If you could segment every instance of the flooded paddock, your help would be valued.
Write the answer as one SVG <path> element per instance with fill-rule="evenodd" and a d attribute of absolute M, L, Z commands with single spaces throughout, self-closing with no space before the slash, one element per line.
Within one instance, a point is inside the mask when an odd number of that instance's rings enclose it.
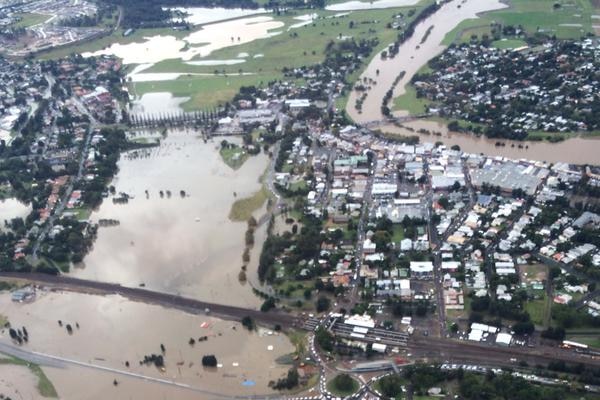
<path fill-rule="evenodd" d="M 133 398 L 156 399 L 171 398 L 192 399 L 219 398 L 218 394 L 228 397 L 236 395 L 256 395 L 272 393 L 267 383 L 282 377 L 290 366 L 278 364 L 277 359 L 295 351 L 286 336 L 263 330 L 250 332 L 238 323 L 216 319 L 203 315 L 193 315 L 156 306 L 133 302 L 118 296 L 98 296 L 74 293 L 39 293 L 36 300 L 30 303 L 12 303 L 9 292 L 0 293 L 0 314 L 7 316 L 13 327 L 27 327 L 30 342 L 20 347 L 25 350 L 106 368 L 102 370 L 66 362 L 63 367 L 42 367 L 53 383 L 61 399 L 128 399 Z M 161 354 L 164 358 L 164 371 L 152 365 L 140 365 L 139 361 L 152 354 Z M 204 355 L 215 355 L 220 368 L 203 368 L 200 361 Z M 159 383 L 124 375 L 121 371 L 167 381 L 172 383 Z M 0 336 L 0 343 L 9 344 L 13 343 L 5 329 Z M 70 324 L 73 330 L 72 334 L 67 333 L 66 324 Z M 190 346 L 189 339 L 194 337 L 195 343 Z M 172 384 L 189 385 L 188 389 Z M 162 354 L 161 343 L 166 350 Z M 116 378 L 118 386 L 112 385 Z"/>
<path fill-rule="evenodd" d="M 248 307 L 258 307 L 262 301 L 252 293 L 250 285 L 240 283 L 238 277 L 242 264 L 246 223 L 230 221 L 229 214 L 232 204 L 236 199 L 248 197 L 260 189 L 259 179 L 268 165 L 268 156 L 261 154 L 251 157 L 237 170 L 233 170 L 223 162 L 219 153 L 220 137 L 205 143 L 196 131 L 171 130 L 166 138 L 161 138 L 161 146 L 123 154 L 119 162 L 119 171 L 112 183 L 117 199 L 125 194 L 130 197 L 126 203 L 116 202 L 110 197 L 105 199 L 99 209 L 90 216 L 94 222 L 104 219 L 117 220 L 119 225 L 101 227 L 91 252 L 85 257 L 83 263 L 72 270 L 72 275 L 81 278 L 120 283 L 129 286 L 143 285 L 148 289 L 177 294 L 213 302 Z M 256 280 L 257 263 L 267 227 L 262 225 L 255 233 L 255 240 L 247 275 L 249 281 Z M 264 208 L 255 212 L 257 218 L 264 213 Z"/>

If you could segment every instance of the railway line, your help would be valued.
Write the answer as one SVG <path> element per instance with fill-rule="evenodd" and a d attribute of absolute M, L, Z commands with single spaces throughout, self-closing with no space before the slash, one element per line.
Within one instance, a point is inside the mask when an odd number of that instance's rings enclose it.
<path fill-rule="evenodd" d="M 556 347 L 540 346 L 534 348 L 514 347 L 501 347 L 470 342 L 431 337 L 411 336 L 405 333 L 376 328 L 370 328 L 363 339 L 368 342 L 377 342 L 406 349 L 413 357 L 442 362 L 451 361 L 478 362 L 485 364 L 508 365 L 523 361 L 531 365 L 545 365 L 552 361 L 561 361 L 600 367 L 600 355 L 578 353 L 572 350 L 562 349 Z M 271 326 L 279 325 L 283 328 L 294 328 L 312 331 L 321 325 L 322 321 L 314 317 L 302 318 L 283 312 L 262 312 L 257 310 L 206 302 L 165 293 L 156 292 L 143 288 L 124 287 L 116 283 L 99 282 L 63 276 L 57 276 L 34 273 L 15 273 L 1 272 L 0 279 L 18 280 L 43 285 L 52 289 L 100 295 L 120 295 L 131 300 L 180 310 L 194 314 L 208 314 L 222 319 L 238 321 L 248 316 L 260 324 Z M 347 338 L 353 330 L 352 326 L 337 321 L 328 326 L 333 332 Z"/>

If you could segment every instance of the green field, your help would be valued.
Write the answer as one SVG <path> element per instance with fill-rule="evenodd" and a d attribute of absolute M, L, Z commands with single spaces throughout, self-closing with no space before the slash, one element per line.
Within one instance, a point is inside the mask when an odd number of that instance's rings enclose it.
<path fill-rule="evenodd" d="M 236 200 L 233 204 L 229 214 L 229 218 L 233 221 L 247 221 L 252 215 L 256 210 L 260 209 L 268 198 L 268 191 L 264 186 L 252 195 L 248 197 Z"/>
<path fill-rule="evenodd" d="M 405 93 L 402 95 L 397 97 L 393 99 L 394 110 L 404 110 L 408 111 L 412 115 L 424 114 L 426 110 L 426 106 L 431 103 L 425 98 L 417 98 L 416 94 L 416 90 L 414 86 L 407 84 L 405 88 Z"/>
<path fill-rule="evenodd" d="M 174 97 L 190 97 L 190 100 L 180 105 L 185 111 L 189 111 L 217 106 L 231 100 L 238 92 L 241 86 L 255 85 L 256 87 L 266 86 L 269 81 L 282 78 L 282 75 L 262 75 L 244 76 L 239 75 L 217 76 L 191 76 L 185 75 L 175 80 L 167 81 L 139 82 L 131 85 L 133 95 L 141 96 L 146 93 L 157 92 L 168 92 L 172 93 Z"/>
<path fill-rule="evenodd" d="M 548 317 L 549 309 L 547 300 L 545 294 L 542 299 L 536 300 L 531 300 L 526 302 L 524 306 L 525 309 L 531 317 L 531 321 L 537 326 L 544 326 L 545 322 L 550 320 Z"/>
<path fill-rule="evenodd" d="M 52 16 L 48 15 L 35 13 L 23 13 L 18 15 L 21 19 L 20 21 L 15 23 L 11 25 L 11 27 L 18 28 L 27 28 L 36 25 L 40 24 L 48 20 Z"/>
<path fill-rule="evenodd" d="M 585 344 L 589 345 L 588 346 L 600 349 L 600 333 L 599 331 L 598 335 L 591 335 L 587 336 L 581 335 L 568 335 L 568 340 L 570 340 Z"/>
<path fill-rule="evenodd" d="M 393 234 L 391 239 L 393 243 L 398 243 L 402 240 L 404 239 L 404 230 L 401 224 L 394 224 L 393 227 Z"/>
<path fill-rule="evenodd" d="M 577 39 L 588 33 L 593 33 L 593 24 L 592 15 L 598 14 L 598 10 L 594 8 L 590 0 L 559 0 L 555 1 L 541 0 L 511 0 L 509 8 L 484 14 L 482 18 L 470 19 L 462 22 L 453 30 L 446 35 L 443 44 L 460 43 L 468 42 L 472 35 L 477 35 L 480 39 L 483 34 L 491 34 L 490 25 L 494 22 L 505 25 L 522 26 L 528 34 L 534 34 L 538 31 L 550 35 L 555 35 L 559 38 L 566 39 Z M 554 8 L 554 3 L 562 5 L 558 8 Z"/>
<path fill-rule="evenodd" d="M 51 398 L 57 398 L 58 395 L 51 381 L 47 377 L 41 368 L 37 365 L 15 357 L 7 356 L 7 358 L 0 358 L 0 364 L 7 364 L 21 366 L 26 367 L 38 378 L 38 382 L 37 387 L 39 393 L 42 397 Z"/>
<path fill-rule="evenodd" d="M 523 47 L 528 45 L 525 41 L 518 39 L 501 39 L 503 40 L 499 40 L 492 42 L 492 46 L 501 49 L 513 49 Z"/>
<path fill-rule="evenodd" d="M 235 170 L 240 168 L 249 157 L 248 153 L 242 148 L 238 146 L 233 147 L 220 148 L 220 154 L 224 162 L 231 168 Z"/>

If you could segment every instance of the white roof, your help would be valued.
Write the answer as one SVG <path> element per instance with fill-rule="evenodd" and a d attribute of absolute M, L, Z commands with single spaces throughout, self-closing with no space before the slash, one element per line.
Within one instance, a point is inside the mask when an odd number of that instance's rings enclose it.
<path fill-rule="evenodd" d="M 496 342 L 497 344 L 510 345 L 510 344 L 512 340 L 512 335 L 508 333 L 499 333 L 496 338 Z"/>
<path fill-rule="evenodd" d="M 431 261 L 427 261 L 421 262 L 411 261 L 410 264 L 410 268 L 411 272 L 432 272 L 433 270 L 433 264 Z"/>
<path fill-rule="evenodd" d="M 345 324 L 362 327 L 369 328 L 373 328 L 375 327 L 375 323 L 373 319 L 369 316 L 367 315 L 362 316 L 360 315 L 354 315 L 350 317 L 345 319 Z"/>
<path fill-rule="evenodd" d="M 386 351 L 387 345 L 379 343 L 373 343 L 372 346 L 372 350 L 383 353 L 384 352 Z"/>
<path fill-rule="evenodd" d="M 483 337 L 483 331 L 478 329 L 472 329 L 469 335 L 468 339 L 472 341 L 481 341 Z"/>

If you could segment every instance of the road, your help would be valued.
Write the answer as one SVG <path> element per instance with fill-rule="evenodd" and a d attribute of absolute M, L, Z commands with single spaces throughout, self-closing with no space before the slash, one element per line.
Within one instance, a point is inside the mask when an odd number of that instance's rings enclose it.
<path fill-rule="evenodd" d="M 43 227 L 38 236 L 32 248 L 32 258 L 35 262 L 38 256 L 38 252 L 48 233 L 52 230 L 56 218 L 61 216 L 68 202 L 76 183 L 80 181 L 83 175 L 85 163 L 92 137 L 97 126 L 99 125 L 98 122 L 76 96 L 72 96 L 72 100 L 81 113 L 87 115 L 90 120 L 90 125 L 88 126 L 84 142 L 79 155 L 78 170 L 76 176 L 70 180 L 62 197 Z"/>
<path fill-rule="evenodd" d="M 182 383 L 167 379 L 153 377 L 136 373 L 126 370 L 118 369 L 101 365 L 38 352 L 30 350 L 25 347 L 18 346 L 2 342 L 0 342 L 0 353 L 4 353 L 35 364 L 45 367 L 63 368 L 76 367 L 81 367 L 105 372 L 114 375 L 110 379 L 115 379 L 119 376 L 137 379 L 152 383 L 170 386 L 178 388 L 192 391 L 218 398 L 223 398 L 228 399 L 232 398 L 237 399 L 274 399 L 285 398 L 284 396 L 276 395 L 261 395 L 239 396 L 232 396 L 192 386 L 188 384 Z"/>

